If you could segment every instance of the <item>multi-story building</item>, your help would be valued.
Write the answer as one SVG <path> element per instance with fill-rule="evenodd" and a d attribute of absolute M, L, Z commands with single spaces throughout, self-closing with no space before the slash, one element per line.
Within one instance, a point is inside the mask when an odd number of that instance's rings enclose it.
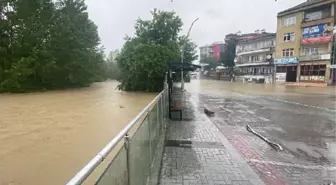
<path fill-rule="evenodd" d="M 276 58 L 275 62 L 276 66 L 276 80 L 279 82 L 315 82 L 327 84 L 330 80 L 330 66 L 333 41 L 333 36 L 332 32 L 335 22 L 335 0 L 307 0 L 307 1 L 284 11 L 278 13 L 278 18 L 276 42 Z"/>
<path fill-rule="evenodd" d="M 210 59 L 216 61 L 218 61 L 220 58 L 220 53 L 224 52 L 226 47 L 225 43 L 221 42 L 216 42 L 210 45 L 201 46 L 200 49 L 200 61 L 205 61 L 203 60 Z"/>
<path fill-rule="evenodd" d="M 239 37 L 238 42 L 236 48 L 236 52 L 235 69 L 238 69 L 243 76 L 240 77 L 245 81 L 255 81 L 267 83 L 272 83 L 274 78 L 274 70 L 273 59 L 275 48 L 275 41 L 276 33 L 266 33 L 263 29 L 261 32 L 257 30 L 255 34 L 251 34 L 247 37 Z"/>
<path fill-rule="evenodd" d="M 200 49 L 200 61 L 203 61 L 207 59 L 212 57 L 213 53 L 213 47 L 210 45 L 204 45 L 206 46 L 201 46 Z"/>
<path fill-rule="evenodd" d="M 217 42 L 213 43 L 213 57 L 215 61 L 221 60 L 220 59 L 220 53 L 223 53 L 225 51 L 226 47 L 225 43 L 221 42 Z"/>

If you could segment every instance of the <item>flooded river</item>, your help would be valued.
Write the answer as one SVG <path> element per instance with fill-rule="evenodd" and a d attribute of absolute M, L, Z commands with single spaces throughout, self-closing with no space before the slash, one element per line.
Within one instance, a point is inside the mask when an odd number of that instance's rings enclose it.
<path fill-rule="evenodd" d="M 0 94 L 0 185 L 54 185 L 63 184 L 77 172 L 101 149 L 137 114 L 154 98 L 156 94 L 136 93 L 126 93 L 115 90 L 118 82 L 112 81 L 94 84 L 89 88 L 23 94 Z M 302 103 L 313 106 L 319 106 L 329 109 L 335 109 L 335 88 L 320 88 L 288 87 L 277 85 L 246 84 L 209 80 L 195 80 L 185 85 L 188 91 L 207 94 L 228 95 L 238 92 L 258 96 L 264 96 Z"/>
<path fill-rule="evenodd" d="M 80 169 L 102 148 L 137 114 L 154 98 L 156 94 L 136 93 L 126 93 L 115 90 L 118 82 L 110 81 L 109 82 L 97 83 L 87 88 L 36 93 L 20 94 L 4 94 L 0 95 L 0 185 L 50 185 L 63 184 L 68 180 Z"/>

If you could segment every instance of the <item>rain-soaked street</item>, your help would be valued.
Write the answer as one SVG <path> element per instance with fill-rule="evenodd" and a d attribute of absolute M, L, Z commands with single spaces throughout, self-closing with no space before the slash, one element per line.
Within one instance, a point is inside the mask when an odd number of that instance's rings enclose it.
<path fill-rule="evenodd" d="M 197 97 L 197 106 L 200 111 L 206 107 L 215 112 L 214 116 L 209 118 L 214 124 L 245 159 L 248 163 L 266 184 L 329 184 L 336 181 L 336 141 L 335 130 L 336 126 L 335 119 L 335 88 L 331 87 L 289 87 L 278 85 L 244 84 L 209 80 L 195 80 L 185 86 L 186 88 L 193 96 Z M 247 124 L 271 141 L 279 144 L 283 147 L 283 151 L 278 151 L 271 147 L 255 135 L 246 130 Z"/>

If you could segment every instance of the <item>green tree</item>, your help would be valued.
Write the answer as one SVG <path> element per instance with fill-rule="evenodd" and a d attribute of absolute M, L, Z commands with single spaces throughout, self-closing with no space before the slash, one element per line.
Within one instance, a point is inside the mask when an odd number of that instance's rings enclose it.
<path fill-rule="evenodd" d="M 152 13 L 152 20 L 146 20 L 138 19 L 135 25 L 136 33 L 134 37 L 127 37 L 126 42 L 117 58 L 118 65 L 121 72 L 119 89 L 127 91 L 160 91 L 163 87 L 163 82 L 168 62 L 175 61 L 180 59 L 180 53 L 181 43 L 188 42 L 185 54 L 186 62 L 190 62 L 195 59 L 192 49 L 197 47 L 187 40 L 182 39 L 178 36 L 182 26 L 182 20 L 173 12 L 159 11 L 155 9 Z"/>
<path fill-rule="evenodd" d="M 235 56 L 236 50 L 237 40 L 235 39 L 228 39 L 230 40 L 226 40 L 226 50 L 222 53 L 220 53 L 220 63 L 221 63 L 226 67 L 228 67 L 230 74 L 231 77 L 233 73 L 233 68 L 235 65 L 234 60 L 236 56 L 236 54 Z"/>
<path fill-rule="evenodd" d="M 190 38 L 186 38 L 185 34 L 184 36 L 180 36 L 178 42 L 179 40 L 180 51 L 183 47 L 184 52 L 183 53 L 183 63 L 191 63 L 196 60 L 198 59 L 197 51 L 197 47 L 196 43 L 191 40 Z M 173 80 L 176 81 L 181 81 L 181 74 L 182 73 L 178 72 L 173 75 Z M 190 77 L 187 72 L 183 73 L 185 83 L 186 82 L 190 82 Z M 180 57 L 181 59 L 181 56 Z"/>
<path fill-rule="evenodd" d="M 39 88 L 41 78 L 38 73 L 39 72 L 51 57 L 48 52 L 48 42 L 51 25 L 53 17 L 54 7 L 51 0 L 34 0 L 30 1 L 18 0 L 14 0 L 8 1 L 0 7 L 3 14 L 1 21 L 2 23 L 2 33 L 6 33 L 1 38 L 1 53 L 3 57 L 4 64 L 1 68 L 0 90 L 17 91 L 27 90 Z M 42 60 L 47 60 L 44 62 L 39 62 Z"/>
<path fill-rule="evenodd" d="M 196 43 L 191 40 L 190 38 L 186 38 L 186 36 L 180 36 L 179 39 L 179 44 L 184 50 L 183 62 L 186 63 L 191 63 L 196 60 L 198 59 L 197 51 L 197 47 Z"/>
<path fill-rule="evenodd" d="M 51 42 L 54 47 L 51 51 L 53 56 L 56 58 L 55 67 L 50 71 L 52 74 L 47 75 L 50 84 L 55 87 L 62 87 L 85 86 L 89 85 L 95 81 L 103 78 L 100 72 L 104 63 L 104 56 L 101 48 L 99 47 L 100 41 L 98 34 L 97 27 L 88 17 L 87 8 L 83 0 L 60 0 L 57 4 L 57 18 L 53 27 L 53 34 Z"/>
<path fill-rule="evenodd" d="M 200 60 L 200 63 L 206 64 L 210 64 L 206 66 L 203 68 L 206 70 L 214 69 L 218 66 L 222 64 L 220 62 L 215 60 L 211 57 L 206 57 L 208 58 L 202 58 L 204 59 Z"/>
<path fill-rule="evenodd" d="M 120 73 L 116 59 L 117 55 L 118 57 L 119 51 L 117 50 L 113 51 L 111 51 L 108 56 L 106 60 L 106 74 L 109 79 L 119 79 Z"/>
<path fill-rule="evenodd" d="M 88 17 L 85 4 L 83 0 L 59 0 L 55 2 L 52 0 L 2 0 L 0 3 L 0 53 L 1 57 L 0 62 L 0 91 L 21 92 L 42 89 L 51 89 L 84 86 L 88 85 L 95 81 L 99 81 L 104 79 L 101 72 L 104 68 L 104 59 L 102 49 L 99 47 L 100 43 L 96 26 Z"/>

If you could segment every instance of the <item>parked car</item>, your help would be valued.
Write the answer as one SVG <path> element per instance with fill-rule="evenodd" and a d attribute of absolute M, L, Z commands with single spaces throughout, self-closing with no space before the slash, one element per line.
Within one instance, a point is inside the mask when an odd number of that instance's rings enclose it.
<path fill-rule="evenodd" d="M 190 72 L 189 74 L 191 78 L 197 78 L 197 73 L 195 72 Z"/>

